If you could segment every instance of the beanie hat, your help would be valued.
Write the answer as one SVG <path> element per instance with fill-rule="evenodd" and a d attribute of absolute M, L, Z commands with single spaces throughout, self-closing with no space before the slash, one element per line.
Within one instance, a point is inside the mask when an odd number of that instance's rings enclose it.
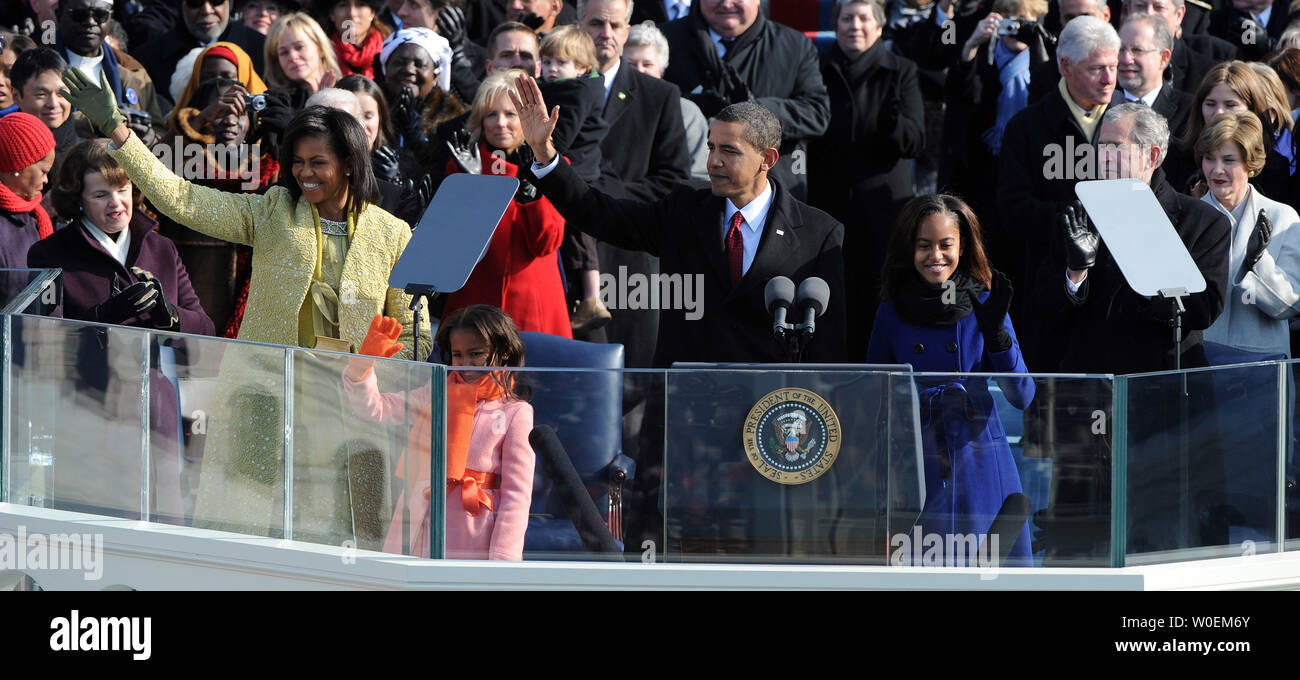
<path fill-rule="evenodd" d="M 51 131 L 39 118 L 24 112 L 13 112 L 0 118 L 0 172 L 18 172 L 46 157 L 55 147 L 55 141 Z"/>

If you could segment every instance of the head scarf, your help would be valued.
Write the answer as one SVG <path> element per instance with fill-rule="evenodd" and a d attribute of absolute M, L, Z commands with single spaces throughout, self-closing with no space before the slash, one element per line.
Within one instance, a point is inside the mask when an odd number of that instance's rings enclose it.
<path fill-rule="evenodd" d="M 448 41 L 431 29 L 417 27 L 403 29 L 394 33 L 385 40 L 380 56 L 382 63 L 386 66 L 389 59 L 396 48 L 403 44 L 413 43 L 424 49 L 430 56 L 435 65 L 436 79 L 439 89 L 445 92 L 450 91 L 450 78 L 452 51 Z"/>
<path fill-rule="evenodd" d="M 251 59 L 245 51 L 235 43 L 227 42 L 216 42 L 201 51 L 194 61 L 189 81 L 180 97 L 176 101 L 176 105 L 169 117 L 169 122 L 174 123 L 178 111 L 188 106 L 190 100 L 200 84 L 199 79 L 204 59 L 209 55 L 228 59 L 234 62 L 237 69 L 237 79 L 243 84 L 250 94 L 262 94 L 268 89 L 253 67 Z"/>

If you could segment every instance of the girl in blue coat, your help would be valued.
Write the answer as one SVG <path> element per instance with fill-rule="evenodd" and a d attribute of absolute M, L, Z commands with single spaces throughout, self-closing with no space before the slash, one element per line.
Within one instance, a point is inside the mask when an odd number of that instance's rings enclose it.
<path fill-rule="evenodd" d="M 878 309 L 868 347 L 868 363 L 909 363 L 918 372 L 953 373 L 983 372 L 1027 373 L 1008 314 L 1013 290 L 1006 276 L 991 269 L 984 252 L 978 220 L 963 200 L 947 195 L 918 196 L 904 206 L 895 227 L 882 276 L 882 303 Z M 924 449 L 926 500 L 917 523 L 923 536 L 937 535 L 942 544 L 921 565 L 974 566 L 982 562 L 966 547 L 972 535 L 981 547 L 979 553 L 997 559 L 994 545 L 984 545 L 985 538 L 1009 494 L 1022 492 L 1019 476 L 985 377 L 917 377 Z M 1031 378 L 997 378 L 1009 402 L 1018 409 L 1027 408 L 1035 392 Z M 1019 530 L 1005 566 L 1033 566 L 1027 522 Z M 926 549 L 913 547 L 902 563 L 917 565 L 910 555 L 923 555 Z"/>

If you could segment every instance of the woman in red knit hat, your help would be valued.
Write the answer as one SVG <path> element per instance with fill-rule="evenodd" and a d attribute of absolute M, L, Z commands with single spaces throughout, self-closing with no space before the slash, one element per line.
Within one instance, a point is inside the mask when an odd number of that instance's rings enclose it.
<path fill-rule="evenodd" d="M 0 118 L 0 268 L 22 268 L 26 266 L 27 251 L 32 244 L 53 233 L 52 221 L 42 204 L 42 192 L 55 157 L 55 140 L 49 128 L 39 119 L 27 113 L 14 112 Z"/>

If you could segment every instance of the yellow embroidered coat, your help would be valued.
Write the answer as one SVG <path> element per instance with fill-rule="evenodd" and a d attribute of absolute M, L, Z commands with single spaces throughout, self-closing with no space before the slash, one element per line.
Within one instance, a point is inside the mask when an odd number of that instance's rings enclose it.
<path fill-rule="evenodd" d="M 177 222 L 202 233 L 253 248 L 250 290 L 239 340 L 297 346 L 299 312 L 308 292 L 317 255 L 314 207 L 305 200 L 294 200 L 286 188 L 275 186 L 262 195 L 224 192 L 185 181 L 161 163 L 133 133 L 121 149 L 109 152 L 156 207 Z M 411 359 L 412 344 L 412 315 L 407 294 L 387 286 L 388 278 L 411 236 L 407 224 L 371 203 L 358 215 L 354 234 L 346 257 L 339 289 L 339 333 L 342 340 L 360 348 L 374 314 L 382 312 L 403 322 L 401 341 L 406 346 L 394 358 Z M 421 323 L 421 347 L 432 347 L 427 319 Z"/>
<path fill-rule="evenodd" d="M 340 411 L 342 358 L 302 351 L 296 356 L 293 392 L 296 396 L 293 471 L 285 471 L 285 395 L 283 354 L 265 346 L 228 343 L 223 349 L 200 481 L 194 511 L 194 526 L 248 534 L 283 536 L 284 483 L 291 474 L 295 485 L 293 508 L 295 536 L 303 540 L 335 544 L 355 538 L 361 547 L 377 547 L 384 529 L 374 517 L 387 517 L 392 512 L 386 493 L 386 460 L 372 463 L 388 449 L 383 432 L 371 431 L 350 412 Z M 264 195 L 226 193 L 189 183 L 175 175 L 133 134 L 123 147 L 110 153 L 159 210 L 197 232 L 253 247 L 252 280 L 239 340 L 297 346 L 299 313 L 309 289 L 317 253 L 314 207 L 304 200 L 294 201 L 283 187 L 273 187 Z M 340 338 L 360 348 L 374 314 L 382 312 L 403 322 L 402 341 L 406 346 L 395 358 L 410 359 L 412 347 L 410 297 L 386 285 L 389 276 L 411 235 L 406 223 L 369 204 L 358 216 L 338 289 Z M 432 347 L 427 320 L 421 327 L 421 346 Z"/>

